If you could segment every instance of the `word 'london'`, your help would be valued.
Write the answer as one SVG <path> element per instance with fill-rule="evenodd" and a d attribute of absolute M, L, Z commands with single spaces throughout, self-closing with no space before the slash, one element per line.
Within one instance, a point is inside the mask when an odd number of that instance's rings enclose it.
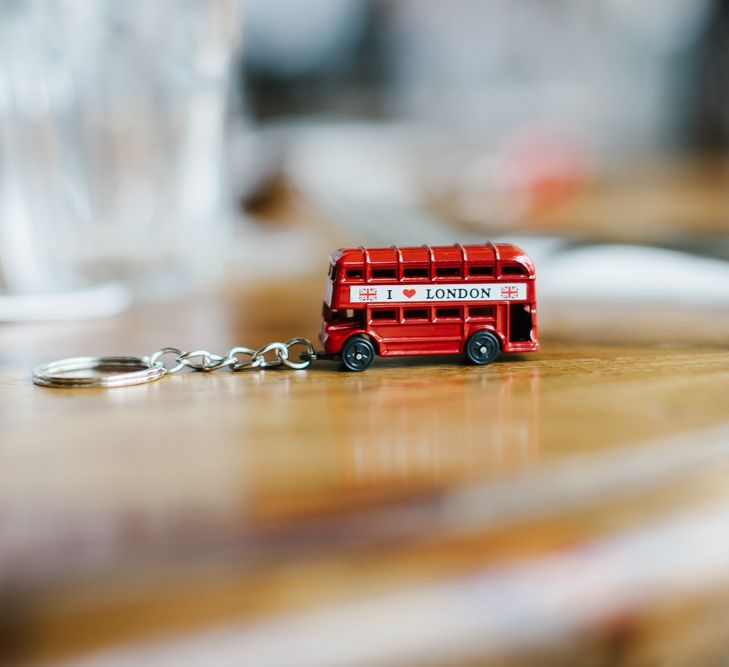
<path fill-rule="evenodd" d="M 434 288 L 426 287 L 424 300 L 439 300 L 450 299 L 455 300 L 476 299 L 489 299 L 491 296 L 492 287 L 454 288 Z M 386 300 L 393 300 L 392 293 L 392 289 L 388 288 Z"/>
<path fill-rule="evenodd" d="M 509 301 L 526 299 L 526 285 L 522 283 L 499 284 L 462 284 L 438 286 L 431 285 L 407 286 L 393 285 L 371 286 L 350 286 L 350 302 L 411 302 L 486 301 Z"/>

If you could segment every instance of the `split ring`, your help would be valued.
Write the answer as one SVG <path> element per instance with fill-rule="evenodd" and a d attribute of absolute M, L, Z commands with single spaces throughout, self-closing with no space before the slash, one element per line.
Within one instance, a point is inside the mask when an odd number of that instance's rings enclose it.
<path fill-rule="evenodd" d="M 33 373 L 33 382 L 38 385 L 48 387 L 97 387 L 117 387 L 148 383 L 159 379 L 168 373 L 163 365 L 140 357 L 98 357 L 88 356 L 60 360 L 36 368 Z M 68 375 L 72 372 L 95 371 L 93 375 Z"/>

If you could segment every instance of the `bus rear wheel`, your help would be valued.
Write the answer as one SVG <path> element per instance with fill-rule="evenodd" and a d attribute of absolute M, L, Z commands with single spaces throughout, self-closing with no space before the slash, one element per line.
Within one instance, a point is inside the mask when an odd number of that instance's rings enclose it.
<path fill-rule="evenodd" d="M 475 365 L 485 365 L 495 360 L 500 351 L 500 343 L 498 337 L 494 334 L 488 331 L 478 331 L 470 336 L 465 347 L 465 352 L 468 359 Z"/>
<path fill-rule="evenodd" d="M 375 349 L 371 341 L 365 336 L 357 335 L 359 336 L 353 336 L 346 341 L 341 350 L 342 365 L 347 370 L 357 372 L 366 370 L 373 362 L 375 355 Z"/>

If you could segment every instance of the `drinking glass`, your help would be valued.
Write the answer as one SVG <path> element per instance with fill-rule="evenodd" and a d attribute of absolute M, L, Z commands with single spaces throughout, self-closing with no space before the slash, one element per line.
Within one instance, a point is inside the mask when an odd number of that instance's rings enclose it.
<path fill-rule="evenodd" d="M 210 275 L 225 251 L 229 215 L 225 184 L 224 133 L 229 84 L 241 25 L 238 0 L 93 0 L 0 0 L 0 320 L 6 305 L 5 319 L 43 317 L 38 308 L 91 314 L 118 309 L 132 297 L 160 297 L 178 293 Z M 21 300 L 31 308 L 12 309 Z"/>

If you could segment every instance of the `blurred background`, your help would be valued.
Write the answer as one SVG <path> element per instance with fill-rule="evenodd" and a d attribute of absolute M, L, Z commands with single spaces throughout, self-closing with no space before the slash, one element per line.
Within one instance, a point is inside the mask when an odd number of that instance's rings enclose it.
<path fill-rule="evenodd" d="M 680 338 L 685 332 L 660 318 L 667 303 L 682 309 L 708 305 L 717 321 L 699 334 L 714 339 L 729 305 L 728 245 L 729 7 L 719 0 L 579 1 L 306 0 L 127 3 L 3 1 L 0 8 L 0 320 L 72 318 L 117 313 L 134 300 L 169 299 L 231 277 L 263 276 L 274 253 L 289 273 L 321 272 L 327 250 L 341 244 L 442 243 L 502 238 L 518 242 L 535 258 L 540 273 L 543 331 L 558 336 Z M 614 317 L 616 307 L 646 321 L 638 328 Z"/>
<path fill-rule="evenodd" d="M 0 0 L 0 664 L 342 667 L 513 665 L 725 665 L 729 650 L 729 392 L 729 0 Z M 108 391 L 45 390 L 31 385 L 31 367 L 63 355 L 147 353 L 164 345 L 219 350 L 317 334 L 329 252 L 346 245 L 479 243 L 487 240 L 515 242 L 537 265 L 541 351 L 479 369 L 438 360 L 384 360 L 364 374 L 342 374 L 324 360 L 306 371 L 180 373 L 159 383 Z"/>

